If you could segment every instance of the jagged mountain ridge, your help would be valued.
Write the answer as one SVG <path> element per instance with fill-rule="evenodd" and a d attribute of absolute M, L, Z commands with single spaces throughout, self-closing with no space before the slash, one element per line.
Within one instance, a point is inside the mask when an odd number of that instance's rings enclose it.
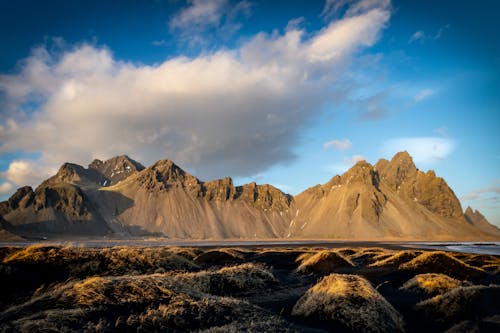
<path fill-rule="evenodd" d="M 248 184 L 236 187 L 230 178 L 203 182 L 169 160 L 161 160 L 146 168 L 126 155 L 118 156 L 106 161 L 95 160 L 86 168 L 66 162 L 55 175 L 45 181 L 33 191 L 30 187 L 22 187 L 7 201 L 0 203 L 1 226 L 7 232 L 27 237 L 49 234 L 62 236 L 105 235 L 120 237 L 155 235 L 173 238 L 219 239 L 228 238 L 278 238 L 405 239 L 490 239 L 499 235 L 487 221 L 477 218 L 472 222 L 470 212 L 463 213 L 459 200 L 443 179 L 436 176 L 433 171 L 423 172 L 417 169 L 408 152 L 397 153 L 390 161 L 382 159 L 373 166 L 365 161 L 359 162 L 342 175 L 334 177 L 324 185 L 317 185 L 293 197 L 270 185 Z"/>

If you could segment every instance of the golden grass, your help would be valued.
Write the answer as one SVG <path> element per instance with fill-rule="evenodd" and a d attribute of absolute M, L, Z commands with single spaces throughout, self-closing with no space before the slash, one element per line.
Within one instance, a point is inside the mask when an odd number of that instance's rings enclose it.
<path fill-rule="evenodd" d="M 500 267 L 500 258 L 495 256 L 490 255 L 472 254 L 464 257 L 462 260 L 466 263 L 470 265 L 484 270 L 489 272 L 493 272 L 497 271 Z"/>
<path fill-rule="evenodd" d="M 244 301 L 232 298 L 215 296 L 200 292 L 207 284 L 196 280 L 204 276 L 200 274 L 192 275 L 172 272 L 168 274 L 157 274 L 93 277 L 78 281 L 71 281 L 53 286 L 25 303 L 12 307 L 0 314 L 0 321 L 7 325 L 7 331 L 23 332 L 40 331 L 54 331 L 58 332 L 79 331 L 92 327 L 95 332 L 99 326 L 103 331 L 157 331 L 182 332 L 213 327 L 240 327 L 239 331 L 246 331 L 245 327 L 252 327 L 246 321 L 260 323 L 256 327 L 271 329 L 273 322 L 275 328 L 286 327 L 285 322 Z M 225 268 L 208 274 L 223 275 L 238 281 L 237 285 L 242 288 L 253 287 L 248 281 L 255 278 L 257 271 L 266 275 L 264 269 L 246 265 Z"/>
<path fill-rule="evenodd" d="M 372 247 L 370 248 L 364 248 L 358 249 L 358 250 L 355 254 L 350 257 L 353 260 L 360 260 L 365 262 L 372 263 L 378 260 L 382 260 L 386 258 L 392 256 L 393 252 L 394 251 L 376 247 Z"/>
<path fill-rule="evenodd" d="M 500 285 L 493 285 L 487 286 L 477 285 L 479 286 L 458 287 L 444 294 L 423 301 L 416 304 L 416 308 L 420 315 L 425 317 L 432 321 L 437 325 L 447 325 L 459 322 L 463 320 L 481 318 L 498 314 L 498 310 L 500 307 Z"/>
<path fill-rule="evenodd" d="M 375 332 L 399 332 L 403 331 L 403 321 L 401 316 L 371 285 L 367 280 L 355 275 L 332 274 L 325 277 L 305 293 L 294 306 L 292 311 L 292 315 L 315 319 L 323 319 L 334 326 L 352 331 Z"/>
<path fill-rule="evenodd" d="M 301 263 L 297 269 L 298 272 L 312 272 L 322 274 L 328 274 L 333 272 L 340 268 L 355 267 L 351 260 L 336 252 L 328 250 L 325 250 L 311 255 L 307 254 L 303 254 L 298 256 L 297 261 Z"/>
<path fill-rule="evenodd" d="M 171 248 L 167 247 L 134 248 L 126 247 L 114 247 L 101 250 L 100 253 L 104 258 L 106 263 L 107 269 L 115 274 L 126 273 L 140 274 L 156 272 L 159 273 L 171 270 L 191 270 L 199 268 L 193 261 L 189 259 L 187 252 L 181 252 L 177 249 L 172 250 Z"/>
<path fill-rule="evenodd" d="M 208 250 L 200 254 L 194 258 L 194 261 L 198 263 L 209 264 L 224 264 L 230 262 L 241 261 L 243 258 L 243 253 L 239 249 L 229 248 L 222 248 L 218 249 Z"/>
<path fill-rule="evenodd" d="M 429 252 L 424 252 L 410 261 L 400 265 L 399 268 L 403 270 L 420 273 L 439 273 L 462 279 L 473 279 L 482 277 L 487 273 L 483 270 L 469 265 L 462 261 L 455 258 L 448 253 L 440 251 L 433 251 Z"/>
<path fill-rule="evenodd" d="M 197 290 L 201 292 L 219 295 L 226 295 L 239 292 L 254 292 L 266 286 L 278 282 L 271 272 L 262 265 L 251 263 L 240 264 L 240 265 L 225 267 L 218 270 L 214 270 L 202 271 L 194 273 L 183 273 L 175 274 L 173 285 L 183 290 L 186 288 Z"/>
<path fill-rule="evenodd" d="M 33 245 L 8 254 L 1 263 L 8 264 L 38 264 L 46 266 L 55 266 L 63 268 L 69 276 L 85 276 L 99 274 L 115 275 L 130 274 L 159 273 L 174 270 L 195 270 L 199 267 L 189 258 L 195 256 L 192 250 L 164 247 L 114 247 L 99 249 L 87 249 L 69 246 L 63 247 L 55 246 Z"/>
<path fill-rule="evenodd" d="M 413 259 L 422 253 L 421 251 L 407 250 L 399 251 L 394 254 L 388 256 L 388 255 L 384 254 L 383 257 L 378 256 L 373 258 L 377 260 L 368 266 L 372 267 L 395 266 L 398 266 L 409 261 Z"/>
<path fill-rule="evenodd" d="M 429 273 L 427 274 L 420 274 L 407 281 L 400 289 L 403 290 L 416 292 L 431 296 L 440 295 L 445 293 L 451 290 L 459 287 L 470 286 L 471 284 L 466 281 L 462 281 L 455 279 L 443 274 Z"/>

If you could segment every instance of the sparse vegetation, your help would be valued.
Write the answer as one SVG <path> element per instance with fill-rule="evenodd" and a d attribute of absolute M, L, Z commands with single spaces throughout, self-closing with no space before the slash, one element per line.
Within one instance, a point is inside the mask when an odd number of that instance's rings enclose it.
<path fill-rule="evenodd" d="M 500 285 L 500 275 L 496 274 L 499 257 L 433 252 L 388 250 L 380 248 L 284 248 L 254 249 L 224 248 L 213 249 L 174 247 L 129 247 L 87 248 L 71 246 L 36 245 L 27 247 L 8 247 L 0 249 L 0 332 L 138 332 L 143 331 L 198 332 L 292 332 L 308 330 L 373 331 L 442 331 L 453 326 L 455 331 L 466 328 L 491 327 L 493 318 L 499 314 L 500 286 L 475 286 L 479 283 Z M 322 275 L 328 275 L 318 282 Z"/>
<path fill-rule="evenodd" d="M 427 296 L 431 296 L 440 295 L 445 293 L 451 290 L 460 287 L 469 286 L 472 284 L 466 281 L 462 281 L 455 279 L 443 274 L 429 273 L 427 274 L 420 274 L 411 279 L 404 284 L 400 289 L 414 292 L 423 294 Z"/>
<path fill-rule="evenodd" d="M 358 276 L 354 275 L 331 274 L 323 279 L 307 291 L 305 295 L 297 302 L 293 309 L 293 315 L 319 320 L 326 321 L 334 328 L 347 329 L 351 331 L 378 332 L 403 332 L 403 321 L 401 316 L 371 285 L 368 281 Z"/>
<path fill-rule="evenodd" d="M 423 252 L 419 251 L 408 250 L 404 251 L 399 251 L 391 255 L 386 254 L 375 256 L 376 261 L 370 265 L 371 267 L 392 266 L 396 266 L 396 267 L 413 259 Z"/>
<path fill-rule="evenodd" d="M 445 294 L 436 296 L 430 299 L 420 302 L 415 307 L 420 315 L 430 321 L 434 327 L 444 329 L 449 328 L 451 323 L 457 323 L 464 320 L 474 320 L 488 317 L 499 314 L 500 304 L 500 285 L 496 285 L 484 286 L 481 285 L 477 286 L 461 287 L 453 289 Z"/>
<path fill-rule="evenodd" d="M 417 273 L 439 273 L 460 279 L 477 279 L 486 274 L 485 270 L 471 266 L 447 253 L 440 251 L 436 251 L 432 252 L 425 252 L 416 257 L 411 261 L 404 263 L 399 266 L 400 269 Z"/>
<path fill-rule="evenodd" d="M 322 274 L 328 274 L 334 272 L 340 268 L 355 267 L 351 260 L 345 257 L 341 254 L 334 251 L 324 250 L 312 255 L 306 254 L 300 255 L 297 260 L 300 264 L 296 271 L 303 272 L 312 272 Z"/>

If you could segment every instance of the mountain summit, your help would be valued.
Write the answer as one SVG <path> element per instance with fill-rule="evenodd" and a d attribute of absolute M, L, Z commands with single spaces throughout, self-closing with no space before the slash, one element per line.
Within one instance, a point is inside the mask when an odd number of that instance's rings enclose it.
<path fill-rule="evenodd" d="M 408 152 L 399 152 L 390 161 L 382 159 L 373 165 L 361 160 L 345 173 L 334 177 L 326 184 L 314 186 L 293 197 L 270 185 L 248 184 L 235 187 L 231 178 L 227 178 L 204 182 L 187 172 L 170 160 L 161 160 L 146 168 L 126 155 L 118 156 L 105 161 L 95 160 L 86 168 L 76 164 L 66 163 L 51 177 L 34 190 L 29 187 L 22 187 L 7 201 L 0 203 L 1 235 L 28 237 L 51 237 L 96 236 L 129 237 L 149 235 L 188 239 L 261 238 L 374 239 L 466 240 L 493 239 L 500 236 L 499 229 L 489 224 L 481 214 L 468 208 L 464 215 L 459 200 L 443 179 L 436 176 L 433 171 L 423 172 L 418 170 Z"/>

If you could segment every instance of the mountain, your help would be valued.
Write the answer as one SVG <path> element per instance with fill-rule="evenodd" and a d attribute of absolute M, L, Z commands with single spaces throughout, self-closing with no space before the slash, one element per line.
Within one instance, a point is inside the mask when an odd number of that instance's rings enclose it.
<path fill-rule="evenodd" d="M 381 160 L 374 166 L 364 161 L 359 162 L 341 176 L 336 176 L 324 185 L 318 185 L 303 192 L 295 197 L 295 203 L 298 210 L 295 218 L 291 221 L 292 225 L 290 235 L 311 238 L 378 239 L 463 239 L 486 236 L 479 230 L 465 220 L 459 200 L 443 179 L 436 176 L 433 171 L 423 172 L 417 169 L 410 155 L 406 151 L 395 155 L 391 161 Z"/>
<path fill-rule="evenodd" d="M 467 207 L 464 214 L 466 221 L 472 225 L 486 233 L 494 235 L 500 236 L 500 229 L 497 227 L 489 223 L 485 217 L 477 210 L 473 211 L 471 207 Z"/>
<path fill-rule="evenodd" d="M 270 185 L 247 184 L 235 187 L 231 178 L 208 181 L 201 181 L 169 160 L 161 160 L 146 168 L 126 155 L 119 156 L 105 161 L 95 160 L 86 168 L 66 162 L 56 174 L 45 181 L 36 188 L 22 187 L 7 201 L 0 203 L 0 234 L 27 237 L 45 237 L 106 236 L 122 238 L 137 236 L 161 236 L 186 239 L 263 238 L 406 239 L 489 239 L 500 236 L 498 229 L 488 223 L 482 215 L 469 209 L 464 214 L 458 199 L 442 178 L 437 177 L 433 171 L 423 172 L 417 169 L 408 153 L 402 152 L 395 155 L 390 161 L 381 159 L 374 166 L 362 160 L 342 175 L 333 177 L 327 184 L 314 186 L 293 197 Z"/>

